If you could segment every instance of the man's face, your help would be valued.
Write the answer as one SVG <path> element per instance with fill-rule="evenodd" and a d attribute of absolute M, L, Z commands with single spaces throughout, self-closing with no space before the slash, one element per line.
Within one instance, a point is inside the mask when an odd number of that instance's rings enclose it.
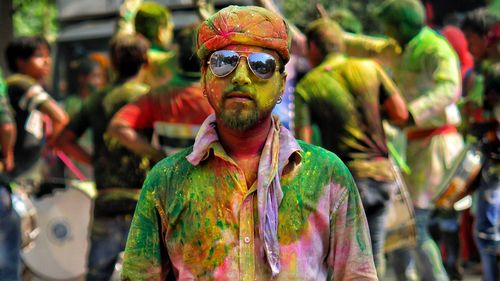
<path fill-rule="evenodd" d="M 18 68 L 20 72 L 29 76 L 37 80 L 42 79 L 46 77 L 50 74 L 51 63 L 51 59 L 50 54 L 48 47 L 44 45 L 40 45 L 32 56 L 26 60 L 20 59 L 17 62 Z"/>
<path fill-rule="evenodd" d="M 279 67 L 282 63 L 276 52 L 259 47 L 243 45 L 232 45 L 223 49 L 227 50 L 231 50 L 243 55 L 240 59 L 239 63 L 231 73 L 223 77 L 218 77 L 214 75 L 207 64 L 202 67 L 204 88 L 206 92 L 209 102 L 214 109 L 217 117 L 223 124 L 229 128 L 240 131 L 244 131 L 252 127 L 269 116 L 284 88 L 286 76 L 278 71 Z M 248 66 L 247 57 L 251 53 L 263 53 L 271 55 L 275 58 L 277 65 L 276 69 L 269 79 L 265 79 L 257 77 Z"/>
<path fill-rule="evenodd" d="M 476 60 L 480 60 L 484 58 L 486 55 L 487 48 L 486 45 L 486 40 L 481 36 L 475 32 L 469 29 L 464 29 L 463 31 L 465 36 L 468 43 L 469 50 Z"/>

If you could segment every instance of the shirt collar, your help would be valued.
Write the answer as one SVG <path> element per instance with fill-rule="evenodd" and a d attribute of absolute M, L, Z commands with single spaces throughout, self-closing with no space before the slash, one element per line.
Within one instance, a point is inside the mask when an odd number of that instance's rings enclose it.
<path fill-rule="evenodd" d="M 197 166 L 202 161 L 206 160 L 210 155 L 212 151 L 215 156 L 231 161 L 227 155 L 219 141 L 216 129 L 216 121 L 215 114 L 211 114 L 206 119 L 201 126 L 194 143 L 193 150 L 186 158 L 192 165 Z M 302 149 L 290 131 L 280 124 L 278 117 L 273 115 L 273 125 L 270 129 L 279 132 L 279 143 L 280 149 L 278 159 L 278 166 L 280 173 L 292 160 L 294 165 L 300 164 L 302 158 L 301 155 Z M 270 130 L 268 138 L 272 135 Z"/>

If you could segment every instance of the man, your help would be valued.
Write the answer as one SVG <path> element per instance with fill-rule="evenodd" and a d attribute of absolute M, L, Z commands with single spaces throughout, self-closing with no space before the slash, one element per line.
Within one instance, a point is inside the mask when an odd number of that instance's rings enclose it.
<path fill-rule="evenodd" d="M 122 280 L 162 280 L 171 272 L 177 280 L 195 279 L 200 280 L 338 280 L 377 280 L 372 258 L 367 225 L 357 190 L 348 170 L 335 155 L 320 148 L 297 141 L 270 113 L 283 91 L 286 75 L 283 71 L 284 65 L 289 59 L 289 37 L 284 20 L 269 10 L 257 7 L 230 6 L 209 17 L 200 27 L 197 39 L 198 53 L 202 63 L 202 85 L 215 114 L 208 117 L 202 126 L 193 146 L 163 160 L 148 174 L 136 211 L 126 248 Z"/>
<path fill-rule="evenodd" d="M 72 119 L 58 141 L 58 145 L 70 156 L 81 162 L 93 165 L 96 187 L 98 192 L 94 207 L 94 216 L 91 235 L 91 246 L 88 258 L 88 267 L 87 280 L 110 280 L 119 253 L 123 251 L 131 220 L 141 186 L 149 167 L 149 160 L 138 156 L 122 146 L 105 132 L 110 119 L 122 106 L 137 99 L 149 91 L 148 86 L 135 80 L 141 66 L 147 62 L 147 51 L 150 45 L 145 38 L 138 34 L 122 34 L 114 37 L 110 44 L 110 54 L 112 65 L 117 74 L 117 79 L 112 85 L 102 91 L 94 93 L 85 100 L 80 110 Z M 92 128 L 94 153 L 90 155 L 76 142 L 88 128 Z"/>
<path fill-rule="evenodd" d="M 320 19 L 309 24 L 306 33 L 309 44 L 309 57 L 311 64 L 316 67 L 300 81 L 296 89 L 295 107 L 297 112 L 295 124 L 298 137 L 310 142 L 312 134 L 312 124 L 318 125 L 321 137 L 321 143 L 323 147 L 338 154 L 352 172 L 361 197 L 370 228 L 370 233 L 375 263 L 380 279 L 384 273 L 384 260 L 385 222 L 391 191 L 395 190 L 395 177 L 393 168 L 388 156 L 387 142 L 382 123 L 383 109 L 390 119 L 402 125 L 408 116 L 405 104 L 396 87 L 377 63 L 371 60 L 346 58 L 344 54 L 345 47 L 342 37 L 342 30 L 335 21 Z"/>
<path fill-rule="evenodd" d="M 203 122 L 213 111 L 204 96 L 200 83 L 200 62 L 194 54 L 195 25 L 181 30 L 177 40 L 181 48 L 178 56 L 180 69 L 170 84 L 159 87 L 136 101 L 125 106 L 113 117 L 108 128 L 108 133 L 125 146 L 136 153 L 157 161 L 163 159 L 165 154 L 169 155 L 193 144 L 197 132 Z M 154 129 L 162 150 L 153 145 L 136 130 Z"/>
<path fill-rule="evenodd" d="M 386 0 L 381 6 L 378 13 L 386 34 L 398 41 L 403 50 L 401 56 L 397 57 L 393 70 L 395 83 L 400 89 L 404 89 L 403 94 L 408 106 L 410 117 L 406 125 L 406 133 L 408 140 L 406 154 L 411 173 L 405 178 L 415 209 L 417 232 L 417 243 L 418 271 L 422 280 L 449 280 L 443 266 L 439 250 L 428 232 L 429 217 L 434 207 L 434 200 L 442 191 L 442 182 L 453 161 L 463 147 L 463 140 L 456 127 L 460 122 L 460 116 L 455 103 L 460 96 L 460 71 L 458 57 L 445 39 L 424 25 L 425 13 L 421 2 L 417 0 Z M 404 280 L 404 268 L 409 260 L 395 255 L 398 280 Z"/>

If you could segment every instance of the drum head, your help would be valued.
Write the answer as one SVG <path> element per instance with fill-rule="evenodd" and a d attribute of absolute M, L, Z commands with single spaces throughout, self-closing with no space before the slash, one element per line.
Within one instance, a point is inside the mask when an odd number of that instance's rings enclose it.
<path fill-rule="evenodd" d="M 86 270 L 86 260 L 89 248 L 88 238 L 90 229 L 92 209 L 92 200 L 87 194 L 80 190 L 72 188 L 54 190 L 52 194 L 47 195 L 34 202 L 37 212 L 37 222 L 41 233 L 34 239 L 34 247 L 28 249 L 22 253 L 22 258 L 27 267 L 35 274 L 45 279 L 60 280 L 65 280 L 77 278 L 85 274 Z"/>

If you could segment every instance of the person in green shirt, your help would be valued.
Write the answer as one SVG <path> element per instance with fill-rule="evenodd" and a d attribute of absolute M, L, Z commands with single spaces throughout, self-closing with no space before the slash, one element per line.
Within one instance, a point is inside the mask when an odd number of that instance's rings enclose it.
<path fill-rule="evenodd" d="M 445 187 L 442 183 L 464 145 L 462 136 L 458 132 L 456 127 L 461 123 L 460 115 L 456 103 L 461 96 L 460 77 L 460 69 L 458 57 L 446 39 L 425 25 L 425 9 L 419 0 L 387 0 L 379 7 L 378 14 L 384 29 L 384 33 L 398 42 L 402 49 L 401 55 L 395 57 L 392 69 L 396 85 L 401 89 L 407 104 L 410 117 L 405 125 L 405 132 L 408 140 L 406 152 L 407 162 L 411 170 L 411 174 L 405 174 L 405 178 L 415 209 L 417 231 L 416 262 L 418 275 L 424 280 L 449 280 L 443 265 L 439 249 L 427 230 L 435 201 Z M 404 280 L 404 264 L 409 260 L 395 255 L 398 280 Z"/>
<path fill-rule="evenodd" d="M 124 257 L 122 280 L 211 280 L 378 280 L 373 262 L 367 224 L 357 189 L 348 169 L 336 155 L 321 148 L 296 140 L 271 112 L 283 93 L 286 77 L 284 67 L 290 58 L 290 37 L 287 26 L 282 17 L 261 7 L 245 6 L 229 6 L 208 18 L 199 28 L 197 38 L 197 53 L 202 63 L 202 85 L 205 95 L 215 112 L 205 120 L 196 138 L 194 145 L 162 160 L 150 171 L 144 184 L 134 217 Z"/>

